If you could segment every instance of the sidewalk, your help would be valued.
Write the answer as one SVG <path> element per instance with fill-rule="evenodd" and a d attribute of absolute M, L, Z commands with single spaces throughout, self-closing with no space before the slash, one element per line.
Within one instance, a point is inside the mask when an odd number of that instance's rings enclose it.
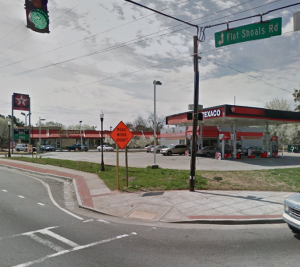
<path fill-rule="evenodd" d="M 0 159 L 0 166 L 3 166 L 20 170 L 31 173 L 36 173 L 69 179 L 73 179 L 74 186 L 78 202 L 80 207 L 85 208 L 109 215 L 128 219 L 133 218 L 151 221 L 172 222 L 207 223 L 224 223 L 231 224 L 254 223 L 278 223 L 282 222 L 283 206 L 284 199 L 293 193 L 281 192 L 236 191 L 198 191 L 192 192 L 185 190 L 176 191 L 127 193 L 121 192 L 111 192 L 97 175 L 54 166 L 15 161 L 4 159 Z"/>

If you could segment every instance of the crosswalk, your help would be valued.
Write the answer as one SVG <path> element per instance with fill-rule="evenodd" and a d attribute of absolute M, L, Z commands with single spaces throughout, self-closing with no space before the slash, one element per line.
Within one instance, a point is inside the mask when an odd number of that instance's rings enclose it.
<path fill-rule="evenodd" d="M 42 229 L 37 230 L 23 233 L 14 235 L 9 237 L 10 238 L 23 237 L 27 237 L 41 245 L 45 246 L 54 251 L 54 253 L 35 260 L 12 266 L 15 267 L 25 267 L 30 266 L 37 263 L 40 263 L 48 259 L 60 256 L 64 254 L 81 250 L 91 247 L 128 237 L 137 235 L 136 231 L 128 234 L 123 234 L 113 237 L 101 240 L 96 241 L 88 244 L 81 245 L 65 237 L 54 232 L 54 229 L 59 228 L 58 226 L 52 226 L 54 227 L 49 227 Z M 1 266 L 1 259 L 0 264 Z"/>

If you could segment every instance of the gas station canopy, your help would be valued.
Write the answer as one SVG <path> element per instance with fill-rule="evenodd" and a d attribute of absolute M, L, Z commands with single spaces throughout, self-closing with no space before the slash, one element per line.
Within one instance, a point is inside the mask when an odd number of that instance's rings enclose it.
<path fill-rule="evenodd" d="M 300 123 L 300 112 L 288 111 L 266 109 L 262 108 L 251 107 L 231 105 L 224 104 L 226 105 L 217 106 L 203 109 L 198 113 L 202 112 L 203 116 L 203 121 L 198 121 L 198 125 L 209 126 L 231 126 L 234 124 L 238 126 L 253 126 L 274 125 L 297 123 Z M 171 115 L 166 117 L 166 125 L 174 125 L 191 126 L 193 123 L 193 121 L 187 119 L 187 112 Z"/>

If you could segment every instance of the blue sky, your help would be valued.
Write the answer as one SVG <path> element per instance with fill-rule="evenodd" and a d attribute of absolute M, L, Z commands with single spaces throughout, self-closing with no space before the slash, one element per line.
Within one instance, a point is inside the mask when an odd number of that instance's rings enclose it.
<path fill-rule="evenodd" d="M 100 126 L 99 113 L 104 112 L 104 128 L 114 127 L 121 121 L 133 121 L 139 114 L 146 118 L 153 109 L 153 80 L 160 80 L 163 84 L 157 87 L 157 114 L 165 116 L 186 111 L 189 104 L 193 103 L 193 62 L 191 56 L 193 49 L 193 37 L 196 33 L 195 28 L 191 27 L 141 8 L 122 0 L 91 0 L 87 1 L 71 0 L 49 0 L 50 34 L 38 34 L 26 28 L 25 19 L 24 1 L 18 0 L 0 1 L 2 13 L 0 28 L 0 114 L 11 114 L 11 94 L 16 93 L 29 94 L 31 98 L 32 118 L 34 124 L 40 117 L 67 125 L 76 124 L 81 120 L 86 124 Z M 205 30 L 206 40 L 198 46 L 203 60 L 199 61 L 200 79 L 200 92 L 199 103 L 207 107 L 225 104 L 233 104 L 235 95 L 237 105 L 264 107 L 265 103 L 276 98 L 288 99 L 294 108 L 292 94 L 294 90 L 299 88 L 300 78 L 299 68 L 300 64 L 300 32 L 293 32 L 293 13 L 300 11 L 300 5 L 273 12 L 264 16 L 264 20 L 281 17 L 283 22 L 283 34 L 277 37 L 234 45 L 216 49 L 214 43 L 214 33 L 226 29 L 224 25 Z M 290 0 L 228 0 L 205 0 L 201 1 L 171 0 L 138 0 L 137 2 L 200 26 L 211 25 L 254 15 L 299 2 Z M 232 27 L 258 22 L 259 17 L 228 24 Z M 15 115 L 21 119 L 25 118 L 16 110 Z"/>

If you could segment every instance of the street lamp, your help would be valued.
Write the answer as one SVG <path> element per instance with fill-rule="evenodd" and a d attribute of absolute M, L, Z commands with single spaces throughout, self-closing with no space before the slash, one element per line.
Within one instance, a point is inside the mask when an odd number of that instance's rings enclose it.
<path fill-rule="evenodd" d="M 22 112 L 21 114 L 25 117 L 25 126 L 27 126 L 27 118 L 26 114 Z"/>
<path fill-rule="evenodd" d="M 102 111 L 101 112 L 100 116 L 101 126 L 101 141 L 100 139 L 101 143 L 101 171 L 102 171 L 106 170 L 104 168 L 103 153 L 104 148 L 103 147 L 103 125 L 104 115 Z"/>
<path fill-rule="evenodd" d="M 9 145 L 8 152 L 8 157 L 11 157 L 10 148 L 10 139 L 11 141 L 10 137 L 10 133 L 11 121 L 8 121 L 8 125 L 9 133 L 8 132 L 9 140 L 8 144 L 9 142 L 8 147 Z"/>
<path fill-rule="evenodd" d="M 158 168 L 158 165 L 156 163 L 156 85 L 161 85 L 163 84 L 159 81 L 154 80 L 153 82 L 154 86 L 154 165 L 152 165 L 153 170 L 154 169 Z"/>
<path fill-rule="evenodd" d="M 80 133 L 81 143 L 81 147 L 83 145 L 82 142 L 82 138 L 81 129 L 81 125 L 82 121 L 79 121 L 80 125 Z"/>
<path fill-rule="evenodd" d="M 39 118 L 39 148 L 38 149 L 40 153 L 41 149 L 40 151 L 41 142 L 41 121 L 44 121 L 46 119 L 42 119 L 40 116 Z"/>

